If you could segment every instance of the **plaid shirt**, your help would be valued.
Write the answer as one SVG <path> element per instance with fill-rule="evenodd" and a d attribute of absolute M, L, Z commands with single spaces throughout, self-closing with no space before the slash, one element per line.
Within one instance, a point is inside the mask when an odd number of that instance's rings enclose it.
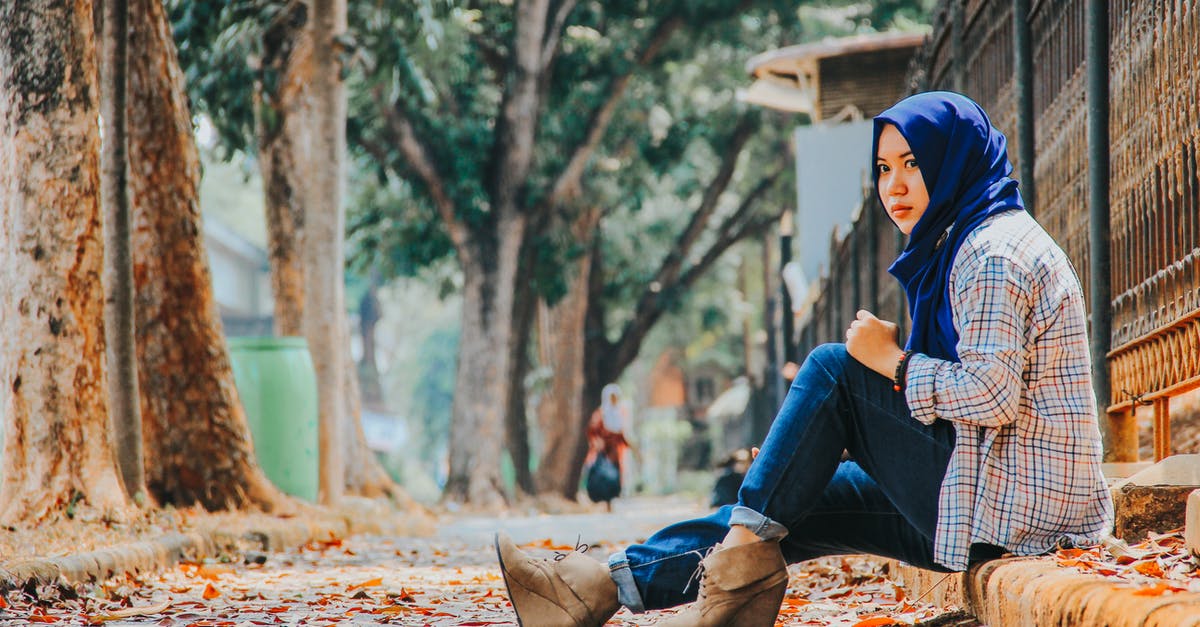
<path fill-rule="evenodd" d="M 1109 531 L 1113 517 L 1111 498 L 1101 471 L 1102 449 L 1091 377 L 1083 298 L 1080 283 L 1067 256 L 1027 212 L 1013 210 L 989 218 L 968 237 L 958 251 L 950 273 L 950 299 L 958 340 L 959 364 L 914 353 L 909 365 L 905 395 L 914 418 L 928 425 L 940 418 L 954 423 L 957 441 L 941 488 L 934 552 L 935 561 L 955 570 L 965 570 L 971 543 L 1000 545 L 1019 555 L 1043 554 L 1060 543 L 1093 544 Z"/>

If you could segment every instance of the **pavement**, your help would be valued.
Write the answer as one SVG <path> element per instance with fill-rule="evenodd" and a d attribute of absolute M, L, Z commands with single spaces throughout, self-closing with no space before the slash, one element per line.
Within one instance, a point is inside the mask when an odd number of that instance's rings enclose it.
<path fill-rule="evenodd" d="M 387 530 L 366 513 L 278 521 L 270 528 L 245 533 L 239 550 L 202 531 L 186 542 L 174 535 L 81 555 L 0 563 L 0 625 L 59 624 L 164 625 L 191 627 L 258 625 L 388 624 L 434 626 L 515 625 L 491 542 L 495 531 L 505 531 L 530 552 L 543 556 L 579 549 L 601 561 L 613 550 L 643 539 L 665 525 L 706 513 L 700 502 L 679 498 L 637 498 L 617 501 L 613 510 L 549 515 L 528 511 L 498 515 L 443 515 L 422 535 Z M 946 609 L 923 603 L 902 602 L 906 595 L 884 575 L 880 561 L 863 558 L 828 558 L 792 567 L 789 592 L 778 626 L 819 624 L 851 627 L 865 620 L 891 616 L 903 625 L 946 614 Z M 634 615 L 624 609 L 607 624 L 630 627 L 652 625 L 669 611 Z"/>
<path fill-rule="evenodd" d="M 437 518 L 424 534 L 415 535 L 387 522 L 387 516 L 363 507 L 326 517 L 282 520 L 242 535 L 235 550 L 226 529 L 168 535 L 139 543 L 57 558 L 0 562 L 0 625 L 54 624 L 166 625 L 188 627 L 290 624 L 515 625 L 495 562 L 491 536 L 503 530 L 530 550 L 548 555 L 588 544 L 597 559 L 668 524 L 707 512 L 698 502 L 681 498 L 639 498 L 616 501 L 614 511 L 548 515 L 522 511 L 500 516 L 462 514 Z M 789 595 L 777 626 L 883 624 L 1040 626 L 1045 625 L 1200 625 L 1200 593 L 1189 588 L 1134 585 L 1065 567 L 1053 557 L 994 560 L 968 573 L 947 576 L 876 558 L 828 558 L 791 567 Z M 634 615 L 623 609 L 608 625 L 651 625 L 662 613 Z"/>

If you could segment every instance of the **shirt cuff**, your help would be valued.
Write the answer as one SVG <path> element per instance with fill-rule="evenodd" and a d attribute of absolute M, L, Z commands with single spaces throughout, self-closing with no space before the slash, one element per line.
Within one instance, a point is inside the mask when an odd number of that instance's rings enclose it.
<path fill-rule="evenodd" d="M 907 403 L 913 418 L 924 424 L 932 424 L 937 418 L 935 408 L 937 400 L 934 384 L 940 361 L 920 353 L 914 353 L 910 358 L 906 375 L 904 391 Z"/>

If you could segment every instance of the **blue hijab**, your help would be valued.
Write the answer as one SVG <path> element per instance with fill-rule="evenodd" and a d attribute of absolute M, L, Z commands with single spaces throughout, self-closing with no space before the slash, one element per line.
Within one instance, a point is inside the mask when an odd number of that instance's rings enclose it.
<path fill-rule="evenodd" d="M 880 133 L 885 125 L 894 124 L 909 143 L 929 192 L 930 203 L 910 235 L 909 243 L 888 270 L 901 283 L 907 295 L 913 327 L 906 348 L 940 359 L 958 361 L 956 346 L 958 341 L 949 300 L 949 275 L 956 253 L 969 233 L 990 216 L 1005 211 L 1024 208 L 1015 180 L 1009 177 L 1012 167 L 1007 157 L 1005 136 L 992 126 L 984 110 L 970 98 L 952 92 L 928 92 L 909 96 L 874 118 L 874 139 L 872 149 L 872 169 L 878 191 L 878 169 L 874 167 Z"/>

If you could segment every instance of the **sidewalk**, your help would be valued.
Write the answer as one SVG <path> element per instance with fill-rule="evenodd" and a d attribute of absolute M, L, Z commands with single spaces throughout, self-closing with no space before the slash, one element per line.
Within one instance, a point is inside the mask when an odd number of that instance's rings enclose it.
<path fill-rule="evenodd" d="M 502 529 L 532 552 L 546 557 L 588 545 L 587 554 L 601 561 L 613 550 L 642 539 L 664 525 L 706 512 L 699 502 L 675 498 L 642 498 L 618 501 L 612 514 L 598 510 L 553 516 L 521 511 L 502 516 L 469 515 L 441 516 L 425 537 L 406 533 L 364 533 L 343 539 L 341 532 L 362 529 L 362 517 L 350 524 L 290 520 L 279 523 L 288 529 L 262 533 L 277 550 L 270 552 L 248 549 L 236 555 L 226 551 L 183 555 L 183 562 L 166 563 L 182 554 L 161 551 L 171 538 L 144 542 L 139 552 L 125 546 L 113 552 L 124 555 L 157 552 L 141 573 L 73 587 L 26 585 L 9 579 L 7 598 L 0 606 L 0 625 L 23 625 L 33 621 L 66 624 L 104 623 L 118 625 L 314 624 L 397 625 L 515 625 L 515 617 L 507 600 L 492 546 L 492 534 Z M 944 609 L 913 601 L 883 575 L 881 562 L 864 558 L 828 558 L 792 567 L 789 594 L 778 625 L 786 627 L 815 623 L 851 627 L 865 620 L 892 616 L 903 625 L 945 614 Z M 662 611 L 635 615 L 623 609 L 608 625 L 650 626 L 666 614 Z M 96 563 L 95 557 L 71 556 L 54 561 L 71 581 L 87 581 L 87 569 L 61 569 L 66 563 Z"/>
<path fill-rule="evenodd" d="M 522 512 L 501 516 L 442 516 L 417 534 L 398 518 L 363 504 L 323 518 L 281 519 L 237 532 L 233 527 L 172 534 L 134 544 L 56 558 L 0 563 L 0 625 L 27 624 L 31 621 L 79 624 L 103 618 L 112 625 L 216 624 L 233 618 L 287 624 L 515 625 L 495 563 L 491 534 L 502 530 L 534 552 L 570 551 L 580 543 L 590 545 L 589 555 L 601 560 L 612 550 L 641 539 L 664 525 L 706 512 L 697 502 L 675 498 L 618 500 L 615 511 L 552 515 Z M 983 624 L 1008 626 L 1075 625 L 1200 625 L 1200 594 L 1176 585 L 1151 585 L 1152 578 L 1115 581 L 1112 577 L 1081 572 L 1087 569 L 1106 571 L 1103 564 L 1081 554 L 1072 566 L 1060 556 L 998 560 L 966 574 L 942 575 L 875 558 L 827 558 L 790 567 L 789 595 L 777 626 L 819 624 L 852 626 L 871 619 L 877 624 L 973 625 L 955 606 L 968 607 Z M 664 613 L 634 615 L 623 609 L 609 625 L 649 626 Z M 1168 561 L 1151 555 L 1127 568 L 1156 563 Z M 66 594 L 60 582 L 85 584 Z"/>

